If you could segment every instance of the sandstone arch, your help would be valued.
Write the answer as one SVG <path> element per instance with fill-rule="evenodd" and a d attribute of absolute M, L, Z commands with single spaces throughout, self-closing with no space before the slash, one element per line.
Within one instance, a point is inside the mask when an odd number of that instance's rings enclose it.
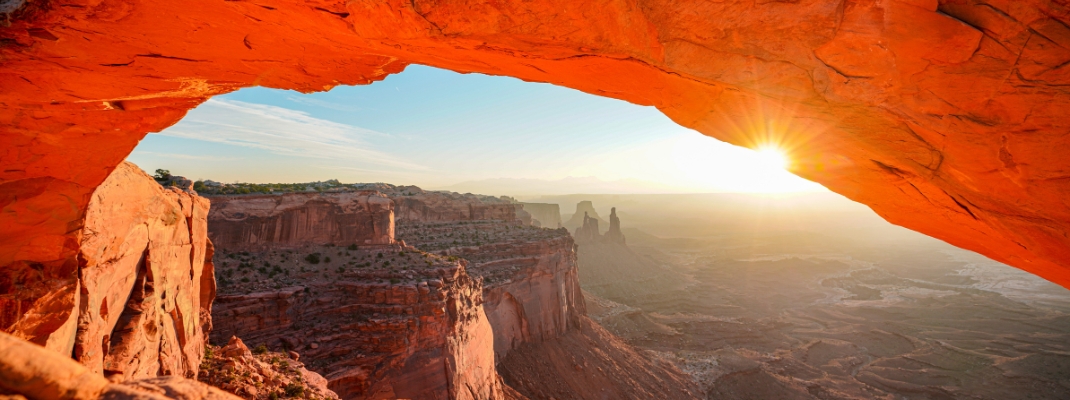
<path fill-rule="evenodd" d="M 750 146 L 772 139 L 785 141 L 797 161 L 794 172 L 869 206 L 890 221 L 976 251 L 1070 287 L 1070 238 L 1068 135 L 1070 99 L 1070 7 L 1058 0 L 826 0 L 697 2 L 672 0 L 532 1 L 426 0 L 323 0 L 301 1 L 3 0 L 1 10 L 14 9 L 0 35 L 0 266 L 34 264 L 44 271 L 64 268 L 75 256 L 80 221 L 92 192 L 146 134 L 169 126 L 210 96 L 254 85 L 310 91 L 326 90 L 336 85 L 367 84 L 414 63 L 540 81 L 656 107 L 678 123 L 731 143 Z"/>

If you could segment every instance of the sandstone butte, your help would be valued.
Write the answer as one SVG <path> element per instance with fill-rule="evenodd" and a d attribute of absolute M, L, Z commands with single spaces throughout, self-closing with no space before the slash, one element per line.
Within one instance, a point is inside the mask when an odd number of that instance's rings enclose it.
<path fill-rule="evenodd" d="M 6 26 L 0 29 L 0 164 L 0 263 L 6 271 L 33 262 L 52 272 L 72 263 L 91 193 L 145 135 L 176 123 L 188 110 L 216 95 L 255 85 L 309 92 L 376 81 L 414 64 L 547 82 L 657 108 L 677 123 L 722 140 L 751 148 L 775 141 L 790 151 L 793 172 L 871 207 L 889 221 L 981 253 L 1070 287 L 1069 197 L 1070 105 L 1070 7 L 1060 0 L 833 0 L 695 2 L 664 0 L 574 2 L 566 0 L 506 1 L 207 1 L 4 0 Z"/>
<path fill-rule="evenodd" d="M 312 92 L 343 85 L 367 84 L 415 64 L 547 82 L 656 108 L 681 125 L 734 144 L 756 147 L 773 142 L 788 150 L 793 172 L 867 205 L 892 222 L 981 253 L 1070 288 L 1069 199 L 1070 195 L 1070 118 L 1070 7 L 1060 0 L 831 0 L 699 2 L 662 0 L 576 2 L 566 0 L 500 1 L 207 1 L 3 0 L 0 33 L 0 291 L 4 302 L 19 301 L 18 291 L 63 287 L 64 296 L 21 304 L 17 316 L 5 302 L 2 328 L 9 333 L 15 323 L 35 324 L 33 315 L 59 315 L 74 306 L 72 279 L 91 231 L 88 212 L 96 190 L 145 135 L 176 123 L 188 110 L 216 95 L 255 85 Z M 41 332 L 62 332 L 60 337 L 23 332 L 27 339 L 58 349 L 77 348 L 79 334 L 96 336 L 94 328 L 71 330 L 72 318 L 45 327 Z M 121 307 L 109 301 L 108 318 L 101 307 L 79 315 L 78 324 L 110 324 Z M 184 351 L 180 341 L 160 362 L 183 371 Z M 180 331 L 193 334 L 195 308 L 182 310 Z M 81 347 L 95 369 L 108 369 L 95 347 Z M 95 234 L 127 236 L 126 226 L 118 222 Z M 131 201 L 107 206 L 133 212 L 144 203 Z M 194 278 L 188 288 L 167 295 L 198 296 Z M 154 318 L 179 320 L 166 306 Z"/>

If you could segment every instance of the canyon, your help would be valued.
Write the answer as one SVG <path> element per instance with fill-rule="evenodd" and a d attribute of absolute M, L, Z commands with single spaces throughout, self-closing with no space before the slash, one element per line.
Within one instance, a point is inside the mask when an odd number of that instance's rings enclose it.
<path fill-rule="evenodd" d="M 790 150 L 791 171 L 866 205 L 888 220 L 1069 286 L 1066 198 L 1066 123 L 1070 11 L 1061 1 L 889 0 L 695 3 L 669 0 L 574 2 L 551 0 L 517 3 L 403 0 L 307 3 L 190 1 L 177 4 L 149 0 L 52 2 L 4 1 L 1 54 L 0 143 L 4 143 L 0 227 L 0 266 L 34 262 L 59 273 L 77 256 L 74 244 L 93 192 L 146 133 L 160 131 L 212 96 L 255 85 L 308 92 L 344 85 L 368 84 L 417 64 L 545 82 L 654 107 L 681 125 L 731 143 L 753 148 L 773 140 Z"/>
<path fill-rule="evenodd" d="M 331 346 L 298 342 L 311 369 L 338 366 L 346 375 L 325 375 L 331 386 L 348 395 L 388 396 L 410 389 L 419 395 L 502 398 L 547 393 L 523 376 L 560 376 L 575 361 L 595 362 L 594 352 L 567 359 L 607 334 L 586 319 L 583 296 L 569 276 L 565 235 L 533 230 L 518 203 L 473 195 L 422 193 L 413 188 L 336 202 L 308 194 L 297 212 L 270 201 L 229 215 L 225 257 L 212 246 L 209 202 L 174 180 L 165 188 L 123 160 L 146 133 L 160 131 L 212 96 L 255 85 L 308 92 L 373 82 L 417 64 L 547 82 L 656 108 L 679 124 L 731 143 L 754 148 L 771 141 L 788 148 L 792 171 L 872 208 L 887 220 L 1070 287 L 1070 215 L 1066 208 L 1070 40 L 1070 9 L 1062 1 L 890 0 L 695 3 L 671 0 L 576 2 L 547 0 L 519 3 L 439 1 L 188 2 L 71 0 L 0 1 L 0 146 L 0 321 L 4 391 L 59 397 L 137 396 L 139 390 L 173 394 L 181 384 L 205 398 L 228 396 L 196 383 L 206 333 L 252 328 L 251 343 L 283 346 L 285 336 L 243 313 L 276 311 L 273 323 L 292 320 L 290 301 L 318 319 L 297 321 Z M 661 383 L 685 380 L 679 371 L 619 341 L 602 354 L 622 354 L 616 369 L 598 367 L 605 380 L 645 383 L 652 396 L 684 398 L 699 391 Z M 827 342 L 810 367 L 744 354 L 741 362 L 814 373 L 818 367 L 847 369 L 856 355 Z M 330 342 L 338 309 L 352 309 L 350 327 L 379 333 L 372 341 L 349 349 Z M 389 237 L 403 222 L 445 234 L 457 227 L 460 238 Z M 400 354 L 396 337 L 435 339 L 442 350 Z M 229 280 L 216 299 L 215 260 L 231 263 L 225 269 L 251 275 Z M 365 231 L 308 228 L 349 214 Z M 427 375 L 428 386 L 401 389 L 389 376 Z M 855 289 L 883 282 L 862 275 L 841 281 L 843 290 Z M 659 369 L 657 383 L 637 377 L 636 365 Z M 527 257 L 481 258 L 483 246 L 489 254 L 532 251 Z M 913 359 L 909 352 L 881 367 L 890 372 Z M 384 375 L 368 377 L 371 359 L 385 362 Z M 291 278 L 293 285 L 284 287 L 251 273 Z M 539 345 L 555 348 L 549 362 L 537 359 Z M 708 321 L 670 321 L 680 326 L 717 325 Z M 987 355 L 980 362 L 1014 369 Z M 444 246 L 422 253 L 413 244 Z M 38 386 L 37 376 L 58 377 Z M 523 270 L 539 279 L 523 283 Z M 238 318 L 209 318 L 219 311 Z M 551 294 L 537 302 L 523 296 Z M 524 228 L 536 237 L 511 233 Z M 510 327 L 495 334 L 494 323 Z"/>
<path fill-rule="evenodd" d="M 212 340 L 221 345 L 232 337 L 280 351 L 295 351 L 308 368 L 325 376 L 329 388 L 344 398 L 542 398 L 547 390 L 565 398 L 602 398 L 604 393 L 584 391 L 566 384 L 554 385 L 565 375 L 576 375 L 571 362 L 546 363 L 539 355 L 559 346 L 572 346 L 570 357 L 583 356 L 601 364 L 582 369 L 593 381 L 622 382 L 614 389 L 671 398 L 695 398 L 697 391 L 687 376 L 671 365 L 659 362 L 615 339 L 586 316 L 586 306 L 580 288 L 573 239 L 566 230 L 535 227 L 518 212 L 523 209 L 508 199 L 443 192 L 427 192 L 418 188 L 378 184 L 373 195 L 364 187 L 355 192 L 210 197 L 213 203 L 240 210 L 247 224 L 239 229 L 228 224 L 242 224 L 220 206 L 210 214 L 210 239 L 223 244 L 222 235 L 259 228 L 267 217 L 278 212 L 275 207 L 256 207 L 265 197 L 274 199 L 267 204 L 289 204 L 286 213 L 316 219 L 320 209 L 349 210 L 328 218 L 352 222 L 368 212 L 362 207 L 341 207 L 355 195 L 389 199 L 394 206 L 379 209 L 400 214 L 383 218 L 395 221 L 396 237 L 384 244 L 371 244 L 358 240 L 325 241 L 326 237 L 303 239 L 301 247 L 288 240 L 253 251 L 242 245 L 229 249 L 220 244 L 215 260 L 220 276 L 219 295 L 214 304 Z M 503 376 L 501 370 L 528 372 Z"/>
<path fill-rule="evenodd" d="M 319 193 L 201 197 L 191 190 L 192 182 L 177 176 L 158 182 L 128 162 L 115 171 L 94 194 L 80 249 L 81 265 L 71 285 L 40 293 L 16 291 L 32 307 L 48 306 L 65 312 L 27 312 L 11 323 L 14 336 L 4 336 L 1 392 L 43 398 L 106 378 L 126 386 L 91 385 L 75 398 L 135 396 L 135 389 L 124 395 L 107 394 L 131 385 L 165 395 L 216 398 L 227 394 L 191 380 L 195 378 L 246 398 L 264 399 L 296 394 L 318 398 L 384 399 L 389 398 L 517 399 L 532 397 L 604 398 L 606 388 L 620 395 L 637 392 L 670 399 L 698 398 L 698 387 L 678 368 L 625 344 L 587 317 L 576 264 L 575 243 L 566 229 L 537 228 L 523 206 L 508 198 L 425 191 L 376 183 L 376 188 Z M 66 365 L 58 370 L 16 363 L 46 351 L 43 362 Z M 613 382 L 613 386 L 594 390 L 582 382 Z M 109 304 L 125 304 L 125 309 L 109 312 Z M 137 213 L 123 213 L 133 204 Z"/>
<path fill-rule="evenodd" d="M 731 194 L 707 194 L 684 199 L 677 195 L 618 195 L 595 198 L 596 207 L 612 199 L 620 212 L 627 245 L 603 240 L 580 244 L 576 254 L 589 316 L 626 344 L 660 355 L 693 378 L 709 399 L 785 398 L 792 399 L 918 398 L 935 399 L 1060 399 L 1070 395 L 1066 379 L 1070 358 L 1066 352 L 1070 329 L 1070 291 L 1022 271 L 889 224 L 862 207 L 852 212 L 847 200 L 831 194 L 787 197 Z M 574 201 L 543 197 L 540 201 Z M 677 237 L 652 236 L 648 231 Z"/>

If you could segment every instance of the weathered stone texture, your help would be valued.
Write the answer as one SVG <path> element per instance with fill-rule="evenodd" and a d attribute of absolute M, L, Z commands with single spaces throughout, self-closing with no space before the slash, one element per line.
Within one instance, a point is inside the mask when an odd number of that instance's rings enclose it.
<path fill-rule="evenodd" d="M 280 195 L 258 195 L 216 196 L 211 198 L 212 204 L 210 235 L 217 246 L 233 250 L 255 250 L 288 248 L 310 243 L 323 244 L 332 243 L 342 245 L 356 244 L 363 245 L 383 245 L 392 243 L 394 236 L 394 204 L 390 199 L 377 192 L 362 191 L 358 192 L 324 193 L 291 193 Z"/>
<path fill-rule="evenodd" d="M 414 63 L 556 84 L 657 108 L 677 123 L 733 144 L 755 147 L 774 143 L 788 151 L 792 171 L 869 206 L 886 219 L 1037 274 L 1062 285 L 1070 285 L 1070 221 L 1068 165 L 1070 78 L 1070 8 L 1058 0 L 834 0 L 696 2 L 675 0 L 483 2 L 459 1 L 225 2 L 200 0 L 178 2 L 73 0 L 60 6 L 42 7 L 43 2 L 26 2 L 0 31 L 5 43 L 0 49 L 0 144 L 0 206 L 0 264 L 6 271 L 31 263 L 56 276 L 69 276 L 79 244 L 77 230 L 93 191 L 147 133 L 164 129 L 211 96 L 250 86 L 319 91 L 343 84 L 368 84 Z"/>
<path fill-rule="evenodd" d="M 161 375 L 195 376 L 203 353 L 202 317 L 208 315 L 211 287 L 214 281 L 210 265 L 206 266 L 208 201 L 180 187 L 163 188 L 135 165 L 124 162 L 94 192 L 78 232 L 79 242 L 75 268 L 63 273 L 33 264 L 0 269 L 5 284 L 0 286 L 0 302 L 5 312 L 1 327 L 7 332 L 65 355 L 71 355 L 94 372 L 119 375 L 124 379 L 151 377 Z"/>

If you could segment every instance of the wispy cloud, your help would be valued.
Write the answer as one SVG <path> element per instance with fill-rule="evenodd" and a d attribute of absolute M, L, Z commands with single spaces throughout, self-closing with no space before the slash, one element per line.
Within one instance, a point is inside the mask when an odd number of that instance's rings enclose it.
<path fill-rule="evenodd" d="M 206 155 L 193 155 L 177 153 L 167 153 L 147 151 L 140 151 L 139 154 L 151 156 L 155 157 L 188 160 L 222 161 L 225 160 L 238 160 L 243 159 L 240 157 L 230 157 Z"/>
<path fill-rule="evenodd" d="M 306 96 L 299 97 L 297 96 L 291 96 L 286 98 L 288 100 L 297 103 L 320 107 L 338 111 L 349 112 L 354 112 L 363 110 L 363 108 L 352 105 L 334 103 L 313 98 Z"/>
<path fill-rule="evenodd" d="M 307 113 L 282 107 L 220 99 L 211 99 L 194 110 L 180 123 L 159 133 L 163 135 L 262 149 L 283 156 L 338 160 L 372 166 L 413 170 L 426 170 L 426 167 L 403 160 L 390 154 L 374 150 L 369 140 L 392 140 L 391 135 L 354 126 L 313 117 Z"/>

